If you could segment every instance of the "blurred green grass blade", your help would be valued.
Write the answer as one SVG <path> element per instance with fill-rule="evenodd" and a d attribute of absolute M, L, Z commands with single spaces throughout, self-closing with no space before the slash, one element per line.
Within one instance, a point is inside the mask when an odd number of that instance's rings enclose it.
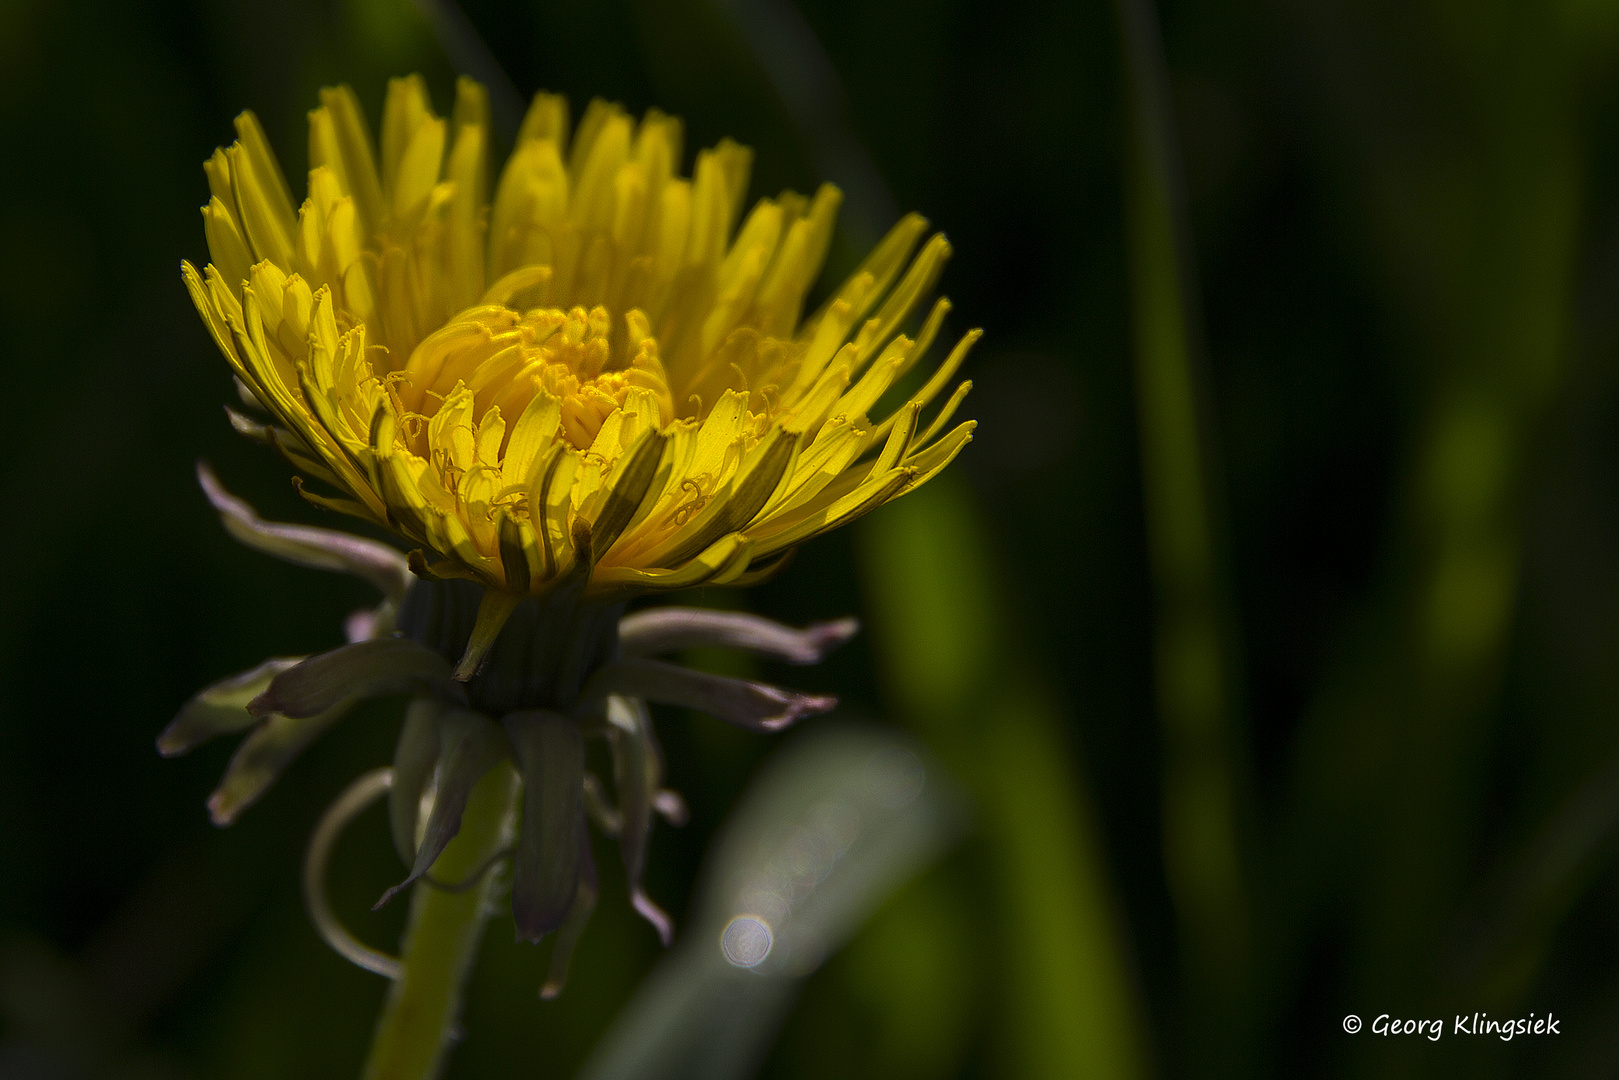
<path fill-rule="evenodd" d="M 491 122 L 495 135 L 506 145 L 514 145 L 527 105 L 522 96 L 456 0 L 410 0 L 412 7 L 431 28 L 436 40 L 459 74 L 476 79 L 485 87 L 489 95 Z"/>
<path fill-rule="evenodd" d="M 995 857 L 1001 888 L 999 916 L 1007 958 L 1014 974 L 1009 985 L 1007 1047 L 1013 1074 L 1030 1078 L 1091 1077 L 1134 1077 L 1143 1075 L 1135 1000 L 1125 972 L 1102 859 L 1094 840 L 1095 828 L 1079 795 L 1053 709 L 1027 686 L 1018 686 L 992 705 L 982 718 L 993 735 L 984 748 L 987 774 L 980 792 L 986 824 L 995 839 Z"/>
<path fill-rule="evenodd" d="M 966 816 L 963 798 L 948 777 L 898 734 L 835 724 L 802 731 L 762 770 L 708 853 L 695 914 L 675 948 L 658 964 L 579 1074 L 585 1080 L 738 1080 L 755 1072 L 803 980 L 856 931 L 879 903 L 957 839 Z"/>
<path fill-rule="evenodd" d="M 1478 920 L 1456 950 L 1454 967 L 1463 982 L 1480 986 L 1488 1000 L 1512 1000 L 1529 986 L 1539 969 L 1555 928 L 1611 854 L 1619 827 L 1619 759 L 1618 755 L 1564 799 L 1528 842 L 1513 850 L 1498 867 Z"/>
<path fill-rule="evenodd" d="M 1357 1001 L 1399 1000 L 1410 1010 L 1453 1007 L 1459 988 L 1481 1007 L 1505 1009 L 1533 974 L 1533 949 L 1481 967 L 1455 963 L 1456 915 L 1476 882 L 1475 852 L 1488 851 L 1502 822 L 1489 798 L 1502 776 L 1501 709 L 1521 585 L 1524 526 L 1545 443 L 1545 420 L 1566 373 L 1584 199 L 1576 90 L 1586 41 L 1553 5 L 1497 6 L 1483 22 L 1471 8 L 1422 5 L 1415 42 L 1382 27 L 1359 27 L 1340 47 L 1373 57 L 1415 50 L 1451 58 L 1447 83 L 1431 86 L 1375 63 L 1329 87 L 1348 155 L 1368 165 L 1353 194 L 1389 292 L 1384 302 L 1406 320 L 1410 429 L 1392 475 L 1399 484 L 1382 577 L 1301 727 L 1285 861 L 1276 876 L 1290 890 L 1298 941 L 1352 911 L 1354 959 L 1346 982 Z M 1547 929 L 1557 909 L 1526 879 L 1522 898 L 1500 900 L 1498 940 L 1520 943 Z M 1427 1075 L 1415 1056 L 1395 1068 L 1362 1043 L 1345 1075 Z"/>
<path fill-rule="evenodd" d="M 1044 697 L 1015 652 L 1013 628 L 999 600 L 999 567 L 992 561 L 980 522 L 960 484 L 947 474 L 863 522 L 859 530 L 870 620 L 892 694 L 910 723 L 968 786 L 979 812 L 992 870 L 980 927 L 992 985 L 979 988 L 999 1027 L 992 1036 L 1000 1067 L 991 1071 L 1038 1080 L 1083 1077 L 1123 1080 L 1144 1075 L 1143 1028 L 1111 900 L 1112 891 L 1079 775 L 1071 763 L 1058 708 Z"/>
<path fill-rule="evenodd" d="M 1250 929 L 1241 868 L 1239 775 L 1234 767 L 1234 677 L 1228 618 L 1221 610 L 1227 578 L 1218 558 L 1211 520 L 1211 478 L 1194 367 L 1198 304 L 1181 173 L 1156 14 L 1150 0 L 1120 0 L 1126 87 L 1125 199 L 1145 511 L 1157 613 L 1155 651 L 1157 698 L 1164 739 L 1164 861 L 1181 931 L 1190 1049 L 1206 1075 L 1244 1075 L 1251 1024 Z"/>

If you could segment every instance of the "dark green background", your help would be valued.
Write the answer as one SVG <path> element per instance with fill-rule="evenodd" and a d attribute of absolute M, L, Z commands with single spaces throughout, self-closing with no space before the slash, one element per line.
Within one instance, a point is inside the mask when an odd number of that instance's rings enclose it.
<path fill-rule="evenodd" d="M 1161 779 L 1177 738 L 1155 719 L 1153 590 L 1143 515 L 1122 189 L 1127 115 L 1116 8 L 1100 0 L 987 4 L 828 0 L 797 5 L 841 80 L 846 124 L 900 207 L 920 209 L 952 238 L 953 326 L 987 330 L 969 366 L 979 435 L 941 488 L 813 545 L 748 604 L 792 622 L 861 611 L 876 629 L 821 669 L 766 672 L 914 727 L 984 800 L 978 831 L 814 977 L 765 1070 L 768 1076 L 1593 1076 L 1619 1073 L 1619 484 L 1619 8 L 1601 2 L 1205 0 L 1160 10 L 1200 282 L 1212 485 L 1237 700 L 1226 758 L 1235 788 L 1245 931 L 1230 978 L 1189 975 L 1188 954 L 1227 931 L 1178 918 L 1161 845 Z M 0 1064 L 23 1077 L 348 1077 L 356 1074 L 384 986 L 319 945 L 300 910 L 296 864 L 314 818 L 350 777 L 388 757 L 392 706 L 375 705 L 324 740 L 229 832 L 208 826 L 202 804 L 229 755 L 225 745 L 162 762 L 151 740 L 194 689 L 265 657 L 329 648 L 366 587 L 270 562 L 228 542 L 191 479 L 199 455 L 267 516 L 315 522 L 276 460 L 233 437 L 220 410 L 233 388 L 178 280 L 179 258 L 203 259 L 201 162 L 252 106 L 294 179 L 305 166 L 304 115 L 322 84 L 350 81 L 376 121 L 386 76 L 422 70 L 447 110 L 454 71 L 426 25 L 399 0 L 62 4 L 5 0 L 0 18 L 0 557 Z M 728 134 L 757 148 L 754 195 L 831 180 L 730 6 L 699 0 L 555 4 L 467 0 L 467 13 L 517 85 L 682 114 L 689 153 Z M 569 1076 L 659 951 L 610 876 L 562 1001 L 537 1001 L 543 957 L 493 923 L 450 1076 Z M 650 889 L 682 916 L 703 846 L 772 740 L 672 715 L 660 724 L 694 823 L 656 835 Z M 1443 1017 L 1485 1009 L 1500 1017 L 1556 1012 L 1557 1039 L 1402 1041 L 1342 1033 L 1344 1014 Z M 900 676 L 952 612 L 977 628 L 982 686 L 945 722 Z M 360 914 L 398 871 L 379 814 L 343 841 L 336 901 L 374 941 L 397 934 L 400 913 Z M 1101 954 L 1052 935 L 1073 892 L 1102 900 L 1074 917 L 1108 928 Z M 1039 739 L 1003 740 L 995 700 L 1032 693 Z M 1459 600 L 1460 653 L 1424 646 L 1442 594 Z M 968 559 L 967 572 L 926 577 L 933 542 Z M 922 570 L 899 582 L 880 569 L 909 543 Z M 863 237 L 849 229 L 832 260 L 846 272 Z"/>

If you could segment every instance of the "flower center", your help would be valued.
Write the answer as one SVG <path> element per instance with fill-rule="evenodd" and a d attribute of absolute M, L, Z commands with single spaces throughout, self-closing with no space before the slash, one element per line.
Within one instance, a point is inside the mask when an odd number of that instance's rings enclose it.
<path fill-rule="evenodd" d="M 657 396 L 664 425 L 674 419 L 667 378 L 657 354 L 657 344 L 638 311 L 628 316 L 627 362 L 612 363 L 609 314 L 606 307 L 561 309 L 537 308 L 523 313 L 498 305 L 465 310 L 416 346 L 403 369 L 390 377 L 402 415 L 421 418 L 406 431 L 413 449 L 427 457 L 427 424 L 462 387 L 473 396 L 472 419 L 477 428 L 496 414 L 513 422 L 541 392 L 561 403 L 561 422 L 557 434 L 582 451 L 591 447 L 604 421 L 623 404 L 632 386 L 650 390 Z"/>

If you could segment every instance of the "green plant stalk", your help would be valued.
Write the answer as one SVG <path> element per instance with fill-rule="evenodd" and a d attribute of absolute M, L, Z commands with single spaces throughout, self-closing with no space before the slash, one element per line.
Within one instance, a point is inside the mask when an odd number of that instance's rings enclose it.
<path fill-rule="evenodd" d="M 463 892 L 450 892 L 421 881 L 414 887 L 403 945 L 402 971 L 390 990 L 363 1073 L 364 1080 L 427 1080 L 439 1074 L 460 1017 L 466 984 L 491 907 L 490 896 L 501 875 L 486 872 L 482 883 Z M 511 766 L 503 764 L 490 771 L 472 790 L 458 833 L 431 868 L 432 877 L 439 882 L 463 882 L 511 843 L 520 780 Z"/>
<path fill-rule="evenodd" d="M 1211 512 L 1211 480 L 1194 368 L 1198 304 L 1187 217 L 1158 25 L 1151 0 L 1120 0 L 1127 102 L 1125 192 L 1145 510 L 1156 608 L 1155 681 L 1164 745 L 1164 865 L 1182 930 L 1190 1045 L 1203 1075 L 1243 1075 L 1251 1048 L 1250 922 L 1243 880 L 1239 822 L 1242 803 L 1233 725 L 1235 686 L 1224 570 L 1218 555 Z"/>

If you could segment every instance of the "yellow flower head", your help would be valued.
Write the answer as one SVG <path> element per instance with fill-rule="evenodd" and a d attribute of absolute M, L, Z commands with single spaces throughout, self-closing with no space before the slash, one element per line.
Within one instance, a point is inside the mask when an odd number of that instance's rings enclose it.
<path fill-rule="evenodd" d="M 703 584 L 743 583 L 766 573 L 797 544 L 860 515 L 931 478 L 970 440 L 973 423 L 947 424 L 970 384 L 964 382 L 924 421 L 920 415 L 949 384 L 978 332 L 967 334 L 913 397 L 885 413 L 878 402 L 927 352 L 950 305 L 937 300 L 913 338 L 899 333 L 937 280 L 950 246 L 915 214 L 902 220 L 817 313 L 801 312 L 825 256 L 840 196 L 835 187 L 759 201 L 735 229 L 747 185 L 751 152 L 728 140 L 698 155 L 692 179 L 680 177 L 681 123 L 653 110 L 637 125 L 620 107 L 593 101 L 571 136 L 563 99 L 538 95 L 490 199 L 488 106 L 483 87 L 463 78 L 451 118 L 434 115 L 422 79 L 390 82 L 378 155 L 352 90 L 326 89 L 311 116 L 309 194 L 299 209 L 254 115 L 237 118 L 238 141 L 206 162 L 212 196 L 203 211 L 211 262 L 202 273 L 184 263 L 185 284 L 236 375 L 276 423 L 233 417 L 238 428 L 276 446 L 302 475 L 334 490 L 306 499 L 384 525 L 418 547 L 412 563 L 421 574 L 472 579 L 509 602 L 571 582 L 598 600 Z"/>

